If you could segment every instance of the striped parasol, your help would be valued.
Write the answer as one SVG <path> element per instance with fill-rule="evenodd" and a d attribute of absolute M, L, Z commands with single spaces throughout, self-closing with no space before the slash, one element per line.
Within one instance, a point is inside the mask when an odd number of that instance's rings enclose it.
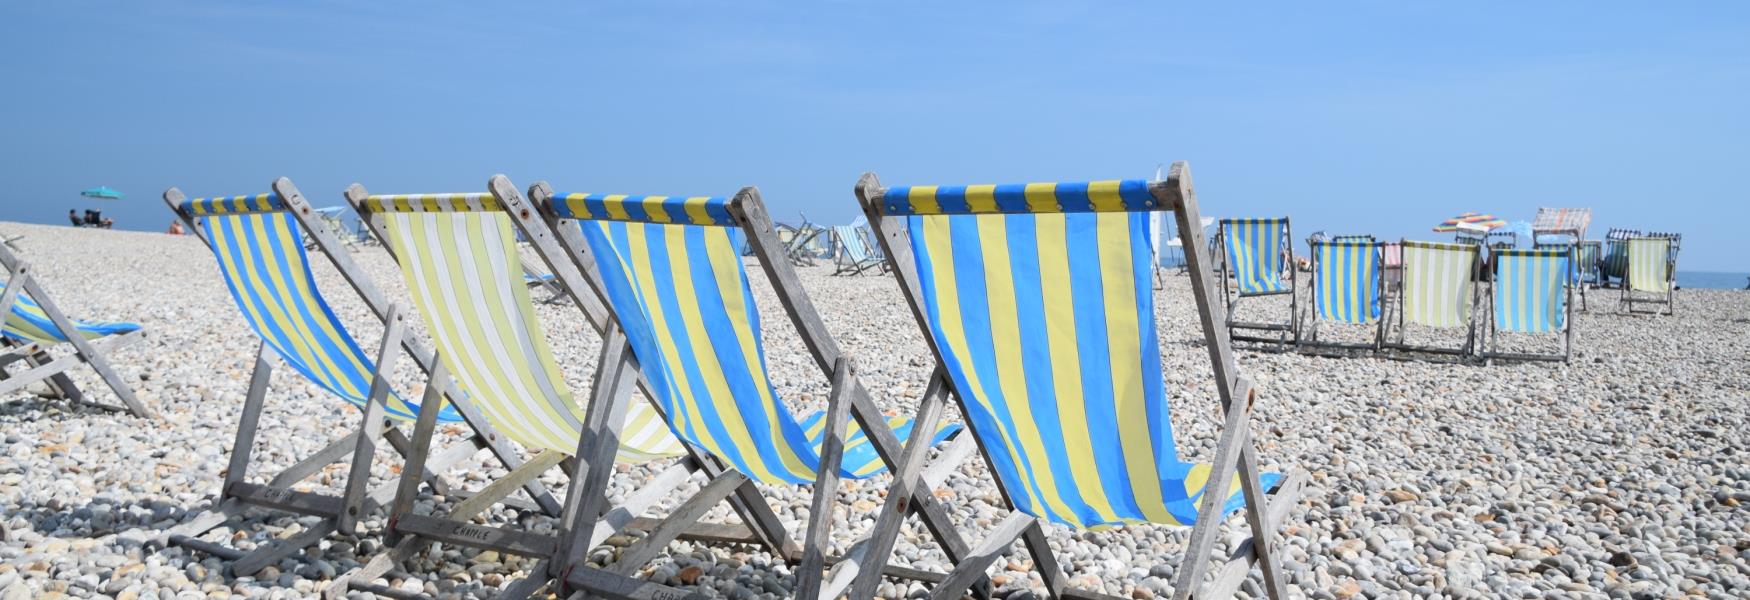
<path fill-rule="evenodd" d="M 1455 232 L 1462 229 L 1476 231 L 1488 231 L 1506 225 L 1507 221 L 1503 219 L 1499 219 L 1490 214 L 1471 212 L 1466 212 L 1455 217 L 1444 221 L 1439 225 L 1433 228 L 1434 232 L 1440 233 Z"/>

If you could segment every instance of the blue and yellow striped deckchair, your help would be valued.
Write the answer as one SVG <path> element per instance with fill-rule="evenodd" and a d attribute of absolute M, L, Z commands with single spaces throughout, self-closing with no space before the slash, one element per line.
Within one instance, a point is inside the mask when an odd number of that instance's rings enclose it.
<path fill-rule="evenodd" d="M 1215 463 L 1184 462 L 1178 457 L 1159 352 L 1147 218 L 1152 210 L 1175 210 L 1188 253 L 1202 255 L 1194 196 L 1169 192 L 1189 183 L 1181 162 L 1167 183 L 1136 180 L 1008 185 L 880 187 L 869 174 L 857 189 L 878 231 L 902 230 L 910 246 L 889 252 L 909 296 L 964 413 L 1014 513 L 990 538 L 1006 546 L 1040 519 L 1082 529 L 1145 523 L 1196 527 L 1192 538 L 1205 545 L 1227 515 L 1246 506 L 1250 517 L 1262 515 L 1261 497 L 1249 506 L 1238 490 L 1243 486 L 1262 492 L 1284 481 L 1278 474 L 1239 474 L 1220 452 Z M 1247 435 L 1237 412 L 1231 412 L 1222 451 L 1238 453 Z M 1214 278 L 1203 256 L 1192 256 L 1194 287 L 1212 291 Z M 1230 380 L 1231 357 L 1225 340 L 1209 340 L 1227 359 L 1216 361 L 1218 380 Z M 1219 309 L 1201 311 L 1209 331 L 1218 336 Z M 1208 546 L 1187 549 L 1197 573 Z M 1202 581 L 1193 574 L 1180 581 L 1182 596 Z M 957 597 L 959 590 L 938 588 L 933 594 Z M 1051 589 L 1058 574 L 1042 573 Z M 1035 554 L 1051 550 L 1028 544 Z"/>
<path fill-rule="evenodd" d="M 316 283 L 303 239 L 304 230 L 275 193 L 249 196 L 198 198 L 183 202 L 180 211 L 197 219 L 236 307 L 252 331 L 288 365 L 312 383 L 361 410 L 367 406 L 375 366 L 331 308 Z M 391 391 L 385 408 L 389 417 L 408 423 L 418 416 L 419 405 Z M 462 420 L 453 407 L 445 406 L 438 417 L 440 422 L 457 422 Z"/>
<path fill-rule="evenodd" d="M 1398 337 L 1394 343 L 1387 334 L 1384 345 L 1399 349 L 1448 354 L 1470 355 L 1475 347 L 1474 307 L 1477 301 L 1481 246 L 1475 244 L 1410 241 L 1401 241 L 1402 273 L 1397 297 Z M 1406 344 L 1406 323 L 1441 329 L 1466 328 L 1465 344 L 1458 348 Z"/>
<path fill-rule="evenodd" d="M 853 226 L 832 226 L 831 232 L 836 275 L 847 274 L 859 274 L 870 268 L 880 265 L 883 260 L 871 248 L 863 234 L 863 227 Z"/>
<path fill-rule="evenodd" d="M 801 484 L 815 482 L 824 430 L 823 410 L 797 421 L 775 391 L 768 377 L 758 308 L 753 301 L 744 264 L 730 239 L 735 223 L 727 214 L 728 198 L 562 194 L 549 204 L 555 217 L 577 220 L 600 269 L 603 290 L 628 337 L 674 434 L 720 458 L 759 482 Z M 861 479 L 885 470 L 880 458 L 854 422 L 846 440 L 840 477 Z M 889 425 L 901 439 L 910 433 L 910 421 L 896 418 Z M 943 440 L 958 428 L 944 424 L 933 437 L 932 444 Z"/>
<path fill-rule="evenodd" d="M 1267 218 L 1224 219 L 1219 222 L 1219 239 L 1225 253 L 1221 275 L 1224 282 L 1231 278 L 1234 286 L 1223 285 L 1230 336 L 1233 340 L 1284 345 L 1299 342 L 1299 319 L 1296 271 L 1292 266 L 1290 247 L 1292 236 L 1289 218 Z M 1290 296 L 1288 318 L 1282 322 L 1261 322 L 1240 320 L 1235 313 L 1241 299 L 1277 295 Z M 1286 281 L 1281 275 L 1285 270 L 1289 275 Z"/>
<path fill-rule="evenodd" d="M 555 194 L 543 181 L 532 188 L 529 196 L 556 234 L 538 233 L 536 238 L 556 237 L 584 275 L 587 287 L 599 292 L 625 331 L 628 344 L 648 382 L 648 389 L 676 435 L 734 469 L 725 475 L 771 484 L 815 484 L 807 538 L 798 558 L 796 597 L 836 597 L 842 588 L 821 592 L 832 503 L 839 478 L 864 479 L 886 470 L 908 447 L 928 449 L 960 429 L 930 418 L 923 427 L 906 418 L 880 415 L 826 331 L 785 255 L 792 246 L 780 240 L 755 189 L 747 188 L 733 198 Z M 737 245 L 745 238 L 808 349 L 832 383 L 826 409 L 797 420 L 768 378 L 760 313 Z M 903 492 L 952 560 L 959 560 L 966 550 L 930 489 Z M 628 552 L 607 570 L 630 574 L 652 557 L 648 552 Z M 506 179 L 494 178 L 494 190 L 514 213 L 523 201 Z M 957 463 L 955 449 L 972 451 L 970 439 L 963 439 L 945 453 L 938 467 Z M 589 590 L 600 586 L 578 575 L 596 571 L 579 568 L 567 583 Z M 667 523 L 698 518 L 678 511 Z"/>
<path fill-rule="evenodd" d="M 4 347 L 0 347 L 0 369 L 21 361 L 27 368 L 5 374 L 0 380 L 0 397 L 45 379 L 53 393 L 71 401 L 114 410 L 125 410 L 137 416 L 148 417 L 152 414 L 136 397 L 118 373 L 110 365 L 104 354 L 138 340 L 144 334 L 141 325 L 128 322 L 96 322 L 71 319 L 56 308 L 29 267 L 14 254 L 11 245 L 0 244 L 0 263 L 11 276 L 0 279 L 0 304 L 7 307 L 4 320 L 0 322 L 0 338 L 4 338 Z M 81 363 L 89 364 L 124 404 L 118 407 L 90 401 L 65 372 Z M 73 345 L 73 353 L 57 359 L 47 353 L 46 349 L 61 344 Z M 68 329 L 78 334 L 67 336 Z"/>
<path fill-rule="evenodd" d="M 1312 257 L 1314 319 L 1308 334 L 1300 341 L 1303 347 L 1327 347 L 1377 350 L 1381 339 L 1380 317 L 1383 286 L 1383 245 L 1367 237 L 1344 241 L 1310 241 Z M 1318 335 L 1319 326 L 1325 322 L 1348 324 L 1376 324 L 1373 343 L 1365 344 L 1319 341 Z"/>
<path fill-rule="evenodd" d="M 1501 358 L 1536 360 L 1568 360 L 1571 331 L 1568 325 L 1573 289 L 1573 245 L 1555 249 L 1525 250 L 1497 249 L 1492 256 L 1494 275 L 1491 294 L 1490 347 L 1484 354 L 1486 359 Z M 1555 354 L 1509 353 L 1500 351 L 1500 332 L 1519 333 L 1564 333 L 1561 353 Z"/>

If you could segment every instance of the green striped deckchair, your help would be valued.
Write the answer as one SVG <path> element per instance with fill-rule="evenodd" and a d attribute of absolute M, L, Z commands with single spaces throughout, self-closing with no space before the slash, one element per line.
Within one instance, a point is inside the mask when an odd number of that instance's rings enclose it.
<path fill-rule="evenodd" d="M 1630 313 L 1641 312 L 1636 309 L 1637 304 L 1655 304 L 1653 314 L 1661 312 L 1657 305 L 1664 305 L 1663 314 L 1674 314 L 1676 236 L 1650 235 L 1630 238 L 1624 242 L 1626 259 L 1622 300 L 1623 309 Z"/>
<path fill-rule="evenodd" d="M 1192 528 L 1186 561 L 1178 572 L 1173 598 L 1227 597 L 1243 582 L 1253 562 L 1261 566 L 1265 592 L 1274 599 L 1287 596 L 1275 533 L 1306 477 L 1260 473 L 1247 427 L 1255 390 L 1237 374 L 1216 288 L 1223 284 L 1208 265 L 1187 164 L 1179 162 L 1160 183 L 1136 180 L 1013 185 L 881 187 L 874 174 L 865 174 L 855 189 L 869 219 L 884 242 L 898 279 L 1012 513 L 993 527 L 973 555 L 930 592 L 931 598 L 960 598 L 965 585 L 1020 539 L 1053 598 L 1100 596 L 1095 591 L 1065 589 L 1064 575 L 1041 530 L 1042 520 L 1089 530 L 1148 522 Z M 1177 457 L 1159 351 L 1146 219 L 1152 211 L 1173 211 L 1190 265 L 1193 290 L 1226 419 L 1212 463 L 1184 462 Z M 1205 587 L 1204 574 L 1215 538 L 1227 516 L 1243 509 L 1253 534 Z M 891 494 L 874 527 L 884 544 L 864 558 L 886 561 L 896 529 L 896 495 Z M 865 598 L 874 591 L 875 580 L 867 576 L 852 588 L 851 598 Z"/>
<path fill-rule="evenodd" d="M 1299 320 L 1297 282 L 1297 269 L 1293 268 L 1290 247 L 1292 236 L 1289 218 L 1268 218 L 1223 219 L 1219 221 L 1218 241 L 1225 253 L 1219 274 L 1224 282 L 1231 278 L 1233 286 L 1223 285 L 1223 297 L 1226 304 L 1227 326 L 1231 339 L 1237 341 L 1276 344 L 1280 349 L 1299 342 Z M 1269 322 L 1243 321 L 1236 318 L 1236 307 L 1246 298 L 1289 295 L 1289 314 L 1285 320 Z M 1289 274 L 1285 282 L 1282 274 L 1285 270 Z"/>
<path fill-rule="evenodd" d="M 1396 340 L 1386 333 L 1384 346 L 1398 349 L 1464 356 L 1471 354 L 1475 346 L 1475 324 L 1473 308 L 1477 301 L 1481 246 L 1475 244 L 1428 242 L 1403 240 L 1400 244 L 1402 255 L 1402 272 L 1396 308 L 1398 319 Z M 1466 339 L 1462 346 L 1457 348 L 1410 344 L 1406 342 L 1406 323 L 1440 329 L 1466 328 Z"/>
<path fill-rule="evenodd" d="M 1571 343 L 1570 316 L 1575 285 L 1573 273 L 1575 246 L 1565 245 L 1558 248 L 1526 250 L 1498 249 L 1494 251 L 1491 262 L 1494 270 L 1490 295 L 1489 348 L 1483 352 L 1484 359 L 1551 360 L 1568 361 Z M 1553 354 L 1543 353 L 1507 352 L 1500 350 L 1500 332 L 1531 334 L 1562 334 L 1561 351 Z"/>
<path fill-rule="evenodd" d="M 365 490 L 377 443 L 386 438 L 397 451 L 406 452 L 405 437 L 384 421 L 412 422 L 424 403 L 411 401 L 380 384 L 377 375 L 398 357 L 401 346 L 427 369 L 432 356 L 402 332 L 395 308 L 385 303 L 373 283 L 354 265 L 323 212 L 303 210 L 308 205 L 288 179 L 274 182 L 275 193 L 185 200 L 181 191 L 171 187 L 163 196 L 168 207 L 210 248 L 236 307 L 260 342 L 227 472 L 215 507 L 163 533 L 157 542 L 184 546 L 231 560 L 229 572 L 246 577 L 338 531 L 352 536 L 356 518 L 390 499 L 391 485 Z M 276 357 L 308 381 L 362 412 L 361 426 L 263 484 L 248 481 L 250 459 Z M 377 360 L 368 357 L 333 311 L 315 281 L 307 248 L 320 249 L 388 326 Z M 243 515 L 252 507 L 325 517 L 323 522 L 298 535 L 245 553 L 196 537 Z M 497 436 L 467 401 L 432 411 L 438 422 L 468 422 L 477 434 L 421 472 L 440 492 L 447 489 L 431 471 L 442 471 L 484 448 L 492 449 L 510 469 L 521 463 L 508 449 L 489 441 Z M 292 486 L 349 455 L 354 456 L 342 497 L 295 490 Z M 542 509 L 557 513 L 560 506 L 539 484 L 525 487 Z"/>
<path fill-rule="evenodd" d="M 569 256 L 624 328 L 630 351 L 648 382 L 647 389 L 677 436 L 733 468 L 719 477 L 773 484 L 815 484 L 807 538 L 800 554 L 785 550 L 781 555 L 798 563 L 795 597 L 837 597 L 844 584 L 822 591 L 832 502 L 839 478 L 862 479 L 884 472 L 903 449 L 898 440 L 921 447 L 932 447 L 960 430 L 942 421 L 916 429 L 910 419 L 877 414 L 851 373 L 848 358 L 836 352 L 788 262 L 756 191 L 749 187 L 733 197 L 683 197 L 553 193 L 544 182 L 531 187 L 530 200 L 547 222 L 525 219 L 531 240 L 556 239 L 553 252 Z M 826 409 L 797 420 L 781 400 L 768 377 L 759 314 L 737 246 L 738 231 L 745 237 L 832 385 Z M 634 574 L 667 540 L 653 534 L 604 570 L 574 569 L 567 584 L 596 594 L 623 582 L 613 577 Z M 520 215 L 525 202 L 507 180 L 495 176 L 491 187 L 510 212 Z M 679 509 L 664 522 L 672 530 L 699 516 Z M 586 499 L 577 528 L 587 528 L 592 510 Z M 719 498 L 696 496 L 688 503 L 714 504 Z M 940 516 L 926 510 L 919 513 L 928 521 Z M 661 582 L 648 582 L 653 594 Z"/>
<path fill-rule="evenodd" d="M 498 430 L 525 447 L 541 452 L 522 469 L 453 509 L 445 519 L 411 513 L 417 483 L 406 476 L 423 462 L 436 421 L 422 417 L 415 429 L 415 446 L 391 509 L 391 535 L 400 538 L 395 548 L 354 573 L 338 588 L 363 587 L 431 542 L 487 548 L 539 558 L 555 569 L 567 563 L 553 559 L 564 554 L 582 530 L 567 529 L 569 513 L 556 535 L 468 524 L 465 520 L 486 507 L 513 483 L 557 464 L 564 457 L 573 456 L 567 506 L 574 512 L 586 470 L 602 477 L 587 489 L 602 489 L 612 468 L 591 469 L 589 449 L 601 439 L 614 440 L 605 447 L 623 462 L 642 462 L 684 455 L 688 452 L 647 401 L 625 402 L 614 406 L 623 425 L 612 430 L 612 435 L 587 435 L 586 422 L 611 405 L 600 398 L 622 388 L 623 375 L 608 362 L 598 364 L 594 393 L 587 405 L 575 398 L 552 354 L 525 284 L 509 216 L 491 194 L 428 194 L 370 196 L 357 184 L 347 190 L 347 199 L 380 236 L 398 262 L 408 290 L 436 344 L 442 368 L 481 409 Z M 659 500 L 695 467 L 677 465 L 640 495 L 645 506 Z M 588 529 L 593 542 L 631 524 L 628 519 L 608 519 L 610 527 Z M 619 355 L 615 329 L 604 324 L 604 361 Z M 547 584 L 547 578 L 534 577 L 516 582 L 514 589 Z M 612 454 L 596 457 L 596 467 L 613 461 Z M 593 516 L 600 519 L 606 506 L 595 506 Z M 564 293 L 577 300 L 571 285 Z"/>
<path fill-rule="evenodd" d="M 1380 318 L 1384 285 L 1383 266 L 1383 246 L 1370 236 L 1346 236 L 1327 241 L 1309 240 L 1313 280 L 1313 321 L 1307 333 L 1299 342 L 1303 349 L 1332 348 L 1354 350 L 1377 350 L 1383 336 L 1383 323 Z M 1355 325 L 1373 325 L 1374 334 L 1372 343 L 1324 341 L 1318 338 L 1320 326 L 1325 322 Z"/>
<path fill-rule="evenodd" d="M 871 248 L 863 233 L 864 228 L 856 226 L 833 226 L 830 232 L 836 269 L 833 275 L 858 274 L 882 264 L 882 260 Z"/>
<path fill-rule="evenodd" d="M 0 396 L 10 394 L 36 382 L 45 381 L 53 393 L 70 401 L 112 410 L 124 410 L 136 416 L 149 417 L 153 414 L 137 398 L 106 358 L 106 353 L 143 339 L 145 334 L 139 324 L 125 322 L 105 323 L 70 319 L 60 311 L 38 281 L 32 268 L 15 255 L 10 245 L 0 244 L 0 263 L 9 275 L 0 282 L 0 306 L 7 307 L 0 333 L 4 346 L 0 348 Z M 65 373 L 80 364 L 88 364 L 124 404 L 120 407 L 91 401 Z M 73 353 L 55 359 L 45 350 L 62 344 L 73 346 Z M 25 367 L 13 373 L 4 370 L 13 363 L 22 363 Z M 77 335 L 66 335 L 73 330 Z"/>

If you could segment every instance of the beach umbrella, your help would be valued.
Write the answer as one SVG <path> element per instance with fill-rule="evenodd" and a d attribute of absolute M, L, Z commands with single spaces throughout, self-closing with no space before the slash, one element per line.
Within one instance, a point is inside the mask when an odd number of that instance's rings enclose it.
<path fill-rule="evenodd" d="M 124 194 L 114 189 L 104 186 L 100 186 L 81 191 L 80 196 L 88 198 L 107 200 L 118 200 L 123 198 Z"/>
<path fill-rule="evenodd" d="M 1506 225 L 1507 221 L 1497 218 L 1490 214 L 1471 212 L 1466 212 L 1455 217 L 1444 221 L 1439 225 L 1433 228 L 1433 232 L 1442 233 L 1455 232 L 1462 229 L 1486 231 Z"/>

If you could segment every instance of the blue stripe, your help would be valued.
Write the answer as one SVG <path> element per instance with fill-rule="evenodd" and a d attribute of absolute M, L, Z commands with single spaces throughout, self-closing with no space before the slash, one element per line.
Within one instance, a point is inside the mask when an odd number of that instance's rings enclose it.
<path fill-rule="evenodd" d="M 1106 312 L 1099 244 L 1098 217 L 1091 214 L 1065 215 L 1067 258 L 1069 265 L 1071 297 L 1078 340 L 1077 353 L 1079 358 L 1085 407 L 1088 412 L 1085 426 L 1089 428 L 1095 459 L 1104 492 L 1114 509 L 1122 514 L 1139 514 L 1134 499 L 1134 484 L 1148 485 L 1152 482 L 1132 482 L 1128 475 L 1114 403 L 1114 389 L 1111 367 L 1110 340 L 1107 333 Z M 1159 373 L 1158 362 L 1152 371 Z"/>

